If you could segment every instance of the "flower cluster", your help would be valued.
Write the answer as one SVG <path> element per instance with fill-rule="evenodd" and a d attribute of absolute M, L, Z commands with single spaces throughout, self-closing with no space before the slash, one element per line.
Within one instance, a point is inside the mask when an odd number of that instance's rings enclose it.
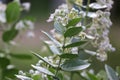
<path fill-rule="evenodd" d="M 47 21 L 47 22 L 56 21 L 57 21 L 64 26 L 66 26 L 67 25 L 69 20 L 80 17 L 77 15 L 79 15 L 79 11 L 74 8 L 73 8 L 70 10 L 68 10 L 68 8 L 67 4 L 63 4 L 59 6 L 58 9 L 55 10 L 55 13 L 51 14 L 48 20 Z"/>
<path fill-rule="evenodd" d="M 112 24 L 111 20 L 110 19 L 110 10 L 112 7 L 113 1 L 111 0 L 96 0 L 98 1 L 90 4 L 89 3 L 89 7 L 93 9 L 97 9 L 98 10 L 94 12 L 90 12 L 90 11 L 86 14 L 86 11 L 82 10 L 79 10 L 73 7 L 74 8 L 68 9 L 68 6 L 65 4 L 62 5 L 58 7 L 59 8 L 55 10 L 55 13 L 51 14 L 51 15 L 47 21 L 49 22 L 53 21 L 57 21 L 58 22 L 64 26 L 66 26 L 70 20 L 77 18 L 83 18 L 83 20 L 79 22 L 76 26 L 81 26 L 83 30 L 83 31 L 78 34 L 80 35 L 75 37 L 78 37 L 83 40 L 90 39 L 91 41 L 90 45 L 91 44 L 93 48 L 96 48 L 95 53 L 96 51 L 96 55 L 99 60 L 104 61 L 107 59 L 107 52 L 110 51 L 115 51 L 115 47 L 114 49 L 110 43 L 109 38 L 109 29 Z M 52 32 L 53 35 L 56 39 L 57 37 L 57 40 L 61 41 L 62 38 L 60 36 L 60 34 L 59 34 L 54 31 L 54 33 Z M 88 22 L 84 24 L 84 22 L 86 15 L 89 18 L 90 18 Z M 81 4 L 81 0 L 77 0 L 75 1 L 80 1 Z M 87 25 L 88 25 L 91 24 L 88 28 Z M 88 7 L 82 6 L 86 8 Z M 103 11 L 100 9 L 104 9 Z M 76 50 L 78 50 L 77 48 Z"/>
<path fill-rule="evenodd" d="M 65 1 L 69 2 L 67 4 L 63 4 L 58 7 L 52 15 L 51 13 L 51 15 L 47 21 L 49 22 L 53 21 L 54 23 L 54 28 L 55 29 L 51 30 L 52 35 L 44 31 L 41 31 L 51 40 L 47 41 L 44 41 L 44 42 L 47 47 L 50 53 L 54 54 L 52 56 L 44 57 L 41 56 L 36 53 L 32 52 L 35 56 L 37 56 L 40 60 L 36 65 L 32 65 L 32 67 L 36 70 L 29 72 L 29 75 L 22 73 L 24 74 L 15 75 L 20 79 L 24 80 L 26 79 L 30 80 L 34 80 L 34 77 L 37 76 L 37 72 L 40 77 L 36 78 L 39 80 L 39 79 L 42 80 L 63 80 L 67 79 L 67 80 L 71 79 L 72 80 L 73 78 L 74 73 L 77 74 L 75 73 L 79 74 L 81 80 L 85 79 L 92 80 L 93 78 L 97 80 L 100 80 L 104 78 L 102 78 L 98 79 L 95 75 L 94 77 L 94 71 L 92 70 L 87 70 L 87 69 L 92 63 L 91 59 L 92 60 L 91 56 L 95 56 L 98 60 L 103 61 L 107 60 L 107 52 L 110 51 L 115 51 L 115 50 L 110 43 L 109 36 L 109 29 L 112 24 L 111 20 L 110 19 L 110 11 L 113 2 L 110 0 L 97 0 L 96 2 L 85 5 L 82 5 L 82 0 L 77 0 L 73 1 L 73 4 L 67 0 Z M 69 77 L 69 79 L 67 74 L 64 75 L 65 76 L 62 75 L 64 71 L 70 72 L 72 77 Z M 111 69 L 106 65 L 105 67 L 108 73 L 108 68 L 109 68 L 111 72 L 113 70 Z M 94 12 L 90 11 L 90 9 L 96 10 Z M 91 61 L 91 63 L 88 62 Z M 91 0 L 86 0 L 89 1 Z M 73 5 L 72 7 L 70 6 Z M 106 80 L 108 79 L 103 79 Z"/>

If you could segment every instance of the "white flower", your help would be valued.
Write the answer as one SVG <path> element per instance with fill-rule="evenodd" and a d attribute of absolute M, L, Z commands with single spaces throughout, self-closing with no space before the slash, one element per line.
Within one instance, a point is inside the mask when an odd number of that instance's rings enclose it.
<path fill-rule="evenodd" d="M 26 37 L 32 38 L 36 37 L 35 36 L 34 32 L 32 31 L 28 31 L 26 35 L 28 36 Z"/>
<path fill-rule="evenodd" d="M 32 69 L 30 69 L 29 72 L 30 74 L 34 74 L 34 70 Z"/>
<path fill-rule="evenodd" d="M 29 11 L 31 4 L 28 2 L 24 3 L 22 3 L 22 6 L 24 10 Z"/>
<path fill-rule="evenodd" d="M 49 22 L 50 22 L 54 20 L 54 18 L 55 14 L 51 14 L 48 20 L 46 21 Z"/>
<path fill-rule="evenodd" d="M 24 75 L 25 77 L 26 73 L 24 73 L 24 72 L 20 70 L 18 73 L 20 75 Z"/>
<path fill-rule="evenodd" d="M 79 48 L 75 47 L 71 49 L 72 53 L 74 54 L 78 54 L 78 49 Z"/>
<path fill-rule="evenodd" d="M 7 69 L 12 69 L 16 67 L 13 65 L 9 65 L 8 64 Z"/>
<path fill-rule="evenodd" d="M 0 21 L 1 23 L 5 23 L 6 21 L 6 16 L 4 12 L 0 12 Z"/>
<path fill-rule="evenodd" d="M 34 80 L 30 78 L 22 75 L 15 75 L 16 77 L 22 80 Z"/>
<path fill-rule="evenodd" d="M 97 55 L 96 55 L 98 60 L 102 61 L 106 61 L 107 59 L 107 53 L 103 50 L 98 50 L 97 53 L 98 51 Z"/>
<path fill-rule="evenodd" d="M 7 5 L 3 4 L 0 2 L 0 21 L 1 23 L 5 23 L 6 21 L 6 13 L 5 15 L 6 6 Z"/>
<path fill-rule="evenodd" d="M 102 5 L 98 3 L 92 3 L 88 6 L 94 9 L 100 9 L 107 8 L 107 6 L 106 5 Z"/>
<path fill-rule="evenodd" d="M 23 30 L 21 29 L 25 28 L 24 22 L 23 21 L 19 21 L 16 25 L 15 29 L 18 30 Z"/>
<path fill-rule="evenodd" d="M 21 30 L 26 28 L 32 30 L 34 29 L 34 23 L 32 21 L 28 20 L 23 20 L 19 21 L 16 25 L 15 29 L 17 30 Z"/>
<path fill-rule="evenodd" d="M 10 41 L 9 43 L 14 46 L 15 46 L 19 45 L 14 41 Z"/>
<path fill-rule="evenodd" d="M 31 30 L 35 29 L 34 28 L 34 23 L 33 22 L 29 20 L 25 20 L 24 22 L 27 27 Z"/>

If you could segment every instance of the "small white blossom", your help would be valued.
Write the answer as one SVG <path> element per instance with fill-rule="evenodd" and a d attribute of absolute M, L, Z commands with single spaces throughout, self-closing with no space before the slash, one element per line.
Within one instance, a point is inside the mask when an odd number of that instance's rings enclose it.
<path fill-rule="evenodd" d="M 9 65 L 8 64 L 7 69 L 12 69 L 16 67 L 13 65 Z"/>
<path fill-rule="evenodd" d="M 34 38 L 35 36 L 34 32 L 32 31 L 28 31 L 26 35 L 27 35 L 28 38 Z"/>
<path fill-rule="evenodd" d="M 29 11 L 31 4 L 27 2 L 26 3 L 22 3 L 22 6 L 24 10 Z"/>
<path fill-rule="evenodd" d="M 98 51 L 97 55 L 96 55 L 98 60 L 102 61 L 106 61 L 107 59 L 107 53 L 103 50 L 98 50 L 97 53 Z"/>
<path fill-rule="evenodd" d="M 14 41 L 10 41 L 9 43 L 14 46 L 15 46 L 19 45 Z"/>
<path fill-rule="evenodd" d="M 15 29 L 18 30 L 23 30 L 21 29 L 25 28 L 24 22 L 23 21 L 19 21 L 16 25 Z"/>
<path fill-rule="evenodd" d="M 29 20 L 25 20 L 24 22 L 27 27 L 31 30 L 35 29 L 34 28 L 34 23 L 33 22 Z"/>
<path fill-rule="evenodd" d="M 34 79 L 21 75 L 15 75 L 16 77 L 22 80 L 32 80 Z"/>
<path fill-rule="evenodd" d="M 34 70 L 30 69 L 32 70 L 29 70 L 30 75 L 31 74 L 34 74 Z"/>
<path fill-rule="evenodd" d="M 20 70 L 18 73 L 20 75 L 24 75 L 25 77 L 26 73 L 24 73 L 24 72 Z"/>
<path fill-rule="evenodd" d="M 0 2 L 0 21 L 1 23 L 5 23 L 6 21 L 6 15 L 5 11 L 6 9 L 6 5 Z"/>
<path fill-rule="evenodd" d="M 75 47 L 71 49 L 72 53 L 74 54 L 78 54 L 78 49 L 79 48 Z"/>
<path fill-rule="evenodd" d="M 88 6 L 91 8 L 96 9 L 102 9 L 107 8 L 107 6 L 102 4 L 96 3 L 92 3 Z"/>

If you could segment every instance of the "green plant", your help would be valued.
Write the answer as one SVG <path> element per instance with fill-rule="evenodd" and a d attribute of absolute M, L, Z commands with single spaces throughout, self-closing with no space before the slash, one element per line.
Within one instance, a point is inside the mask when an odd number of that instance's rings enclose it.
<path fill-rule="evenodd" d="M 102 62 L 107 60 L 107 53 L 115 50 L 110 43 L 108 36 L 110 25 L 111 27 L 112 23 L 110 20 L 110 9 L 112 8 L 112 4 L 113 4 L 112 0 L 98 0 L 94 3 L 90 3 L 90 0 L 88 0 L 87 5 L 83 5 L 81 0 L 66 0 L 66 4 L 63 4 L 56 9 L 55 13 L 51 14 L 50 18 L 47 21 L 49 22 L 54 21 L 54 28 L 55 29 L 51 30 L 52 35 L 44 31 L 41 31 L 51 40 L 47 41 L 44 41 L 45 45 L 47 46 L 49 51 L 49 52 L 53 54 L 51 56 L 43 57 L 38 54 L 34 52 L 32 52 L 34 55 L 40 59 L 36 65 L 32 65 L 33 69 L 26 73 L 19 71 L 19 73 L 16 77 L 22 80 L 71 80 L 75 79 L 74 75 L 78 75 L 80 80 L 119 80 L 118 74 L 109 66 L 105 64 L 105 70 L 101 70 L 97 73 L 95 75 L 94 70 L 95 69 L 90 68 L 90 67 L 94 60 L 93 57 L 95 57 Z M 96 11 L 92 12 L 91 13 L 91 9 Z M 118 70 L 116 71 L 119 71 L 119 67 Z"/>
<path fill-rule="evenodd" d="M 11 62 L 11 58 L 15 58 L 22 59 L 31 59 L 32 57 L 31 55 L 25 54 L 16 54 L 11 52 L 11 48 L 9 47 L 15 46 L 17 44 L 14 40 L 18 35 L 21 31 L 25 31 L 28 30 L 33 31 L 34 27 L 33 20 L 29 18 L 22 18 L 22 14 L 21 16 L 22 11 L 25 11 L 29 9 L 30 5 L 30 3 L 22 3 L 22 4 L 18 1 L 20 0 L 15 0 L 11 2 L 7 5 L 0 2 L 0 27 L 2 34 L 2 42 L 4 42 L 0 44 L 4 45 L 2 47 L 2 49 L 0 49 L 0 80 L 8 80 L 15 79 L 14 73 L 15 74 L 17 74 L 18 71 L 19 70 L 15 68 L 15 65 L 12 65 Z"/>

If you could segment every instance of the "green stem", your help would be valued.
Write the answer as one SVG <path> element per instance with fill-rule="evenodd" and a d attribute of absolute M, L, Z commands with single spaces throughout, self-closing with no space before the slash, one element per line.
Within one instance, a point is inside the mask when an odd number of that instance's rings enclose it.
<path fill-rule="evenodd" d="M 2 69 L 0 67 L 0 80 L 2 80 Z"/>
<path fill-rule="evenodd" d="M 70 80 L 74 79 L 73 78 L 73 72 L 71 72 L 70 76 Z"/>
<path fill-rule="evenodd" d="M 88 0 L 86 8 L 86 14 L 84 19 L 84 23 L 82 24 L 86 25 L 87 21 L 87 17 L 89 10 L 89 8 L 90 0 Z"/>
<path fill-rule="evenodd" d="M 62 59 L 63 58 L 60 58 L 57 69 L 56 70 L 55 77 L 57 77 L 59 70 Z M 65 47 L 66 38 L 64 38 L 63 45 L 62 50 L 63 48 L 63 54 L 65 50 L 64 45 Z"/>
<path fill-rule="evenodd" d="M 59 70 L 60 64 L 62 59 L 60 58 L 57 69 L 56 70 L 55 77 L 57 77 Z"/>

